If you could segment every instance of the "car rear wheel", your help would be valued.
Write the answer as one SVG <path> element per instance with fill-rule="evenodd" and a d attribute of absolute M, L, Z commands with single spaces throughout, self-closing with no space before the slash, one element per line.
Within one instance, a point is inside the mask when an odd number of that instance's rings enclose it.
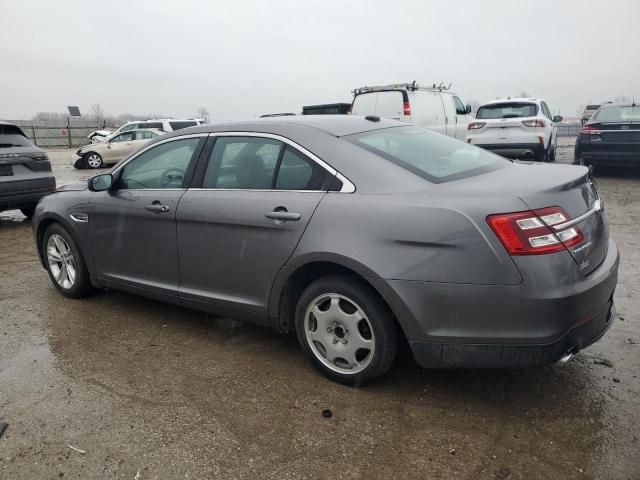
<path fill-rule="evenodd" d="M 100 168 L 103 166 L 103 162 L 102 157 L 98 154 L 94 152 L 90 152 L 85 155 L 85 164 L 86 164 L 88 168 L 92 168 L 95 169 Z"/>
<path fill-rule="evenodd" d="M 33 216 L 35 211 L 36 206 L 35 204 L 33 205 L 29 205 L 31 206 L 21 208 L 20 210 L 25 217 L 30 218 Z"/>
<path fill-rule="evenodd" d="M 51 279 L 55 286 L 63 295 L 73 298 L 80 298 L 85 296 L 92 290 L 87 269 L 82 255 L 77 245 L 67 230 L 58 223 L 54 223 L 49 226 L 45 232 L 43 239 L 43 246 L 45 263 Z"/>
<path fill-rule="evenodd" d="M 354 386 L 362 386 L 387 372 L 393 363 L 397 349 L 397 331 L 391 312 L 387 306 L 370 287 L 361 281 L 349 277 L 339 276 L 328 276 L 316 280 L 305 289 L 300 298 L 296 310 L 296 328 L 298 339 L 304 352 L 308 355 L 314 365 L 328 378 L 341 383 Z"/>

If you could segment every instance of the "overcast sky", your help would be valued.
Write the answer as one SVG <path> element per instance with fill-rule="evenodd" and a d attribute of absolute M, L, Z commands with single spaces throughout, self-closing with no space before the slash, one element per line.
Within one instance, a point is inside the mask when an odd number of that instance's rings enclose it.
<path fill-rule="evenodd" d="M 300 112 L 303 105 L 351 101 L 351 89 L 364 85 L 416 81 L 420 83 L 449 82 L 465 102 L 519 94 L 523 90 L 547 100 L 553 111 L 572 117 L 579 105 L 623 95 L 640 97 L 640 0 L 520 1 L 459 0 L 441 1 L 224 0 L 216 1 L 167 0 L 141 1 L 50 1 L 0 0 L 0 119 L 22 119 L 41 111 L 65 111 L 67 105 L 77 105 L 87 113 L 92 103 L 100 103 L 108 114 L 166 114 L 174 117 L 195 115 L 199 107 L 206 106 L 213 120 L 236 120 L 274 112 Z"/>

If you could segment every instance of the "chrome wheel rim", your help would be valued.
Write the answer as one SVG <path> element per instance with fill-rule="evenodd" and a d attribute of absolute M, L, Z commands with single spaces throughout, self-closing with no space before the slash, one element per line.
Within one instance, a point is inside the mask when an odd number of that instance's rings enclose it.
<path fill-rule="evenodd" d="M 71 289 L 75 283 L 77 272 L 75 261 L 71 250 L 68 244 L 63 237 L 57 234 L 52 234 L 47 241 L 47 258 L 50 271 L 57 284 L 64 289 Z"/>
<path fill-rule="evenodd" d="M 305 313 L 304 324 L 304 331 L 306 340 L 316 358 L 330 370 L 343 374 L 356 374 L 366 369 L 373 359 L 375 351 L 375 338 L 373 328 L 365 313 L 354 301 L 343 295 L 332 293 L 328 293 L 316 297 L 309 305 Z"/>
<path fill-rule="evenodd" d="M 92 154 L 87 157 L 87 164 L 92 168 L 96 168 L 100 167 L 101 163 L 101 159 L 99 155 L 97 154 Z"/>

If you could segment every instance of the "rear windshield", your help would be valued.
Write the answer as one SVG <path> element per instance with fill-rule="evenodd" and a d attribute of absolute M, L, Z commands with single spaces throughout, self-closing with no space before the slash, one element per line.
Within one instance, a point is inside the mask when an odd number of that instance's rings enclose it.
<path fill-rule="evenodd" d="M 22 135 L 18 134 L 4 134 L 0 133 L 0 148 L 23 147 L 32 147 L 33 145 L 27 138 Z"/>
<path fill-rule="evenodd" d="M 443 135 L 419 127 L 407 126 L 372 131 L 341 137 L 423 178 L 435 183 L 440 183 L 468 177 L 498 169 L 506 165 L 509 161 L 484 150 Z"/>
<path fill-rule="evenodd" d="M 606 106 L 597 111 L 593 118 L 594 121 L 603 122 L 621 122 L 640 121 L 640 106 Z"/>
<path fill-rule="evenodd" d="M 480 107 L 475 118 L 482 119 L 495 119 L 510 118 L 529 117 L 536 116 L 538 112 L 538 108 L 536 104 L 531 103 L 514 102 L 510 103 L 500 103 L 488 105 Z"/>
<path fill-rule="evenodd" d="M 194 121 L 172 121 L 168 123 L 174 131 L 177 130 L 189 127 L 196 126 L 198 122 Z"/>

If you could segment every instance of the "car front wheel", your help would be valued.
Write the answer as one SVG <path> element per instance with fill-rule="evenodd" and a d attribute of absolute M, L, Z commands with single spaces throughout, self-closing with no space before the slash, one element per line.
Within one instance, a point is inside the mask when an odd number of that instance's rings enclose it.
<path fill-rule="evenodd" d="M 301 295 L 296 310 L 296 331 L 301 346 L 312 362 L 323 374 L 334 381 L 353 386 L 362 386 L 387 372 L 393 363 L 397 349 L 397 330 L 391 313 L 388 307 L 367 284 L 354 278 L 343 276 L 327 276 L 319 279 L 310 284 Z"/>
<path fill-rule="evenodd" d="M 89 168 L 95 169 L 99 168 L 103 166 L 103 161 L 100 155 L 94 152 L 89 152 L 84 156 L 86 166 Z"/>
<path fill-rule="evenodd" d="M 92 290 L 87 269 L 82 255 L 76 243 L 66 229 L 57 223 L 53 223 L 46 229 L 43 239 L 43 246 L 45 262 L 50 277 L 55 286 L 63 295 L 73 298 L 80 298 L 85 296 Z"/>

